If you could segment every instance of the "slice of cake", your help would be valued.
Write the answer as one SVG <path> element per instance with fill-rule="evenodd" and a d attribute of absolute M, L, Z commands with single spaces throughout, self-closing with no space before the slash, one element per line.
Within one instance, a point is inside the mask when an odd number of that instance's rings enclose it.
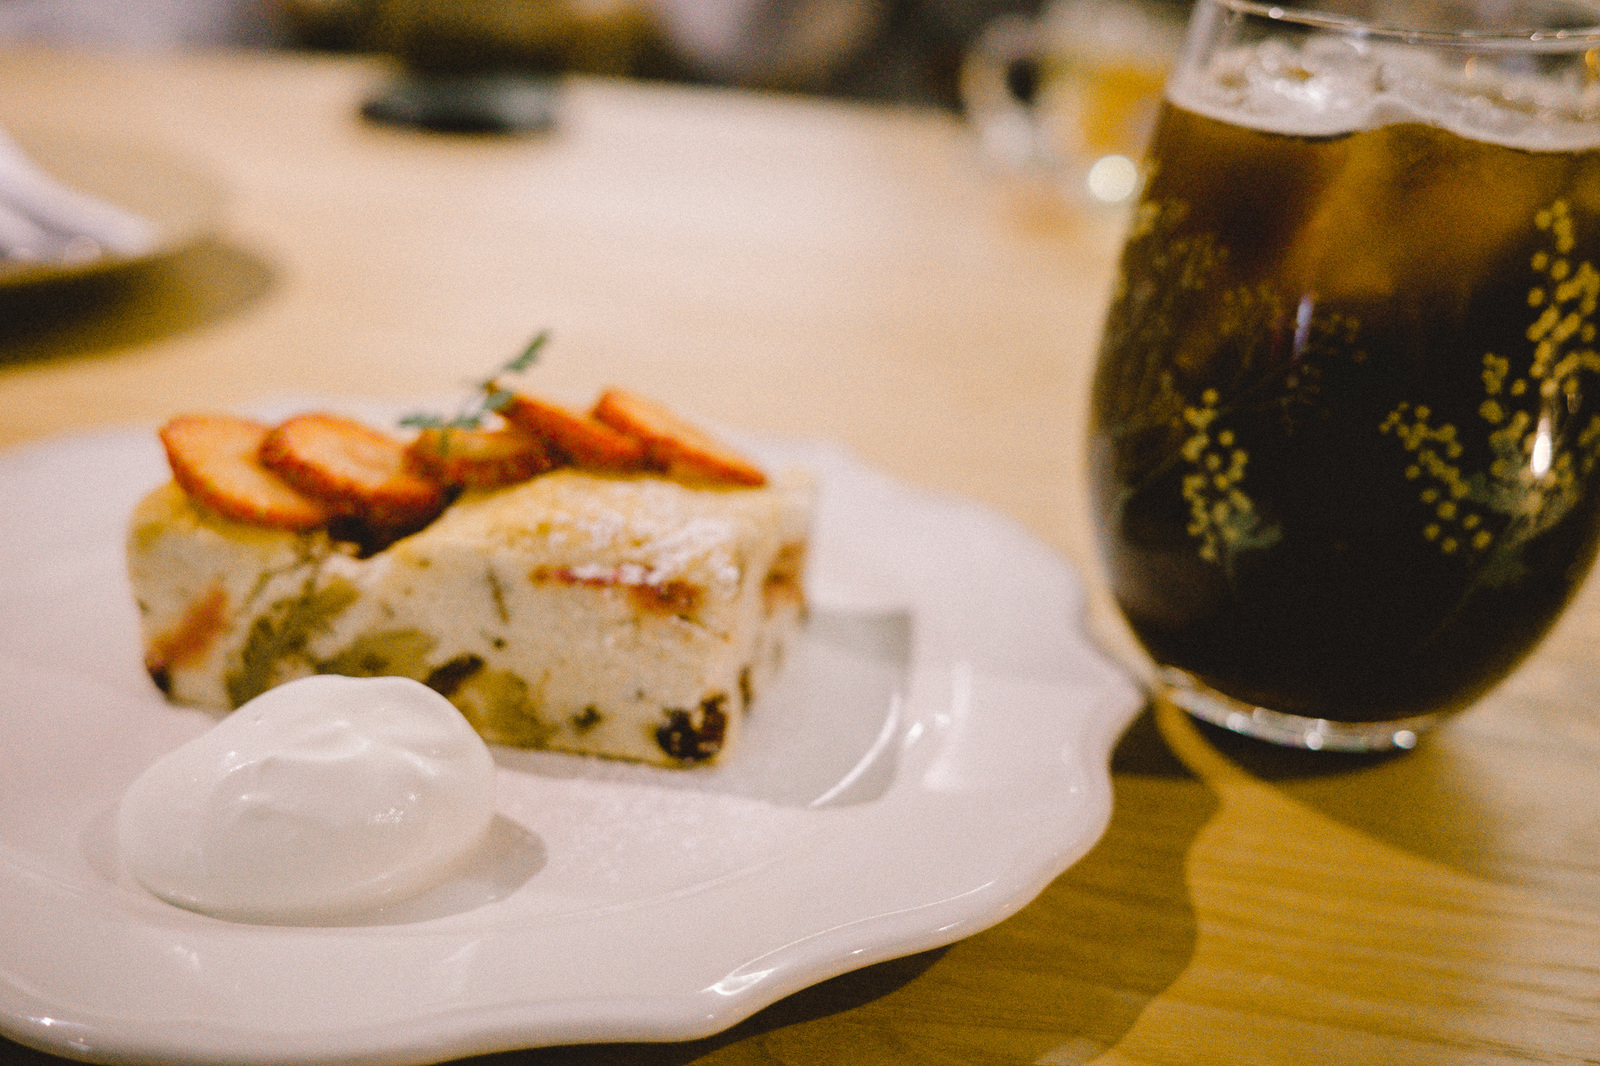
<path fill-rule="evenodd" d="M 141 615 L 147 668 L 175 703 L 234 708 L 272 686 L 313 673 L 412 676 L 444 694 L 490 742 L 592 754 L 675 766 L 710 760 L 735 745 L 741 721 L 774 674 L 804 614 L 801 580 L 813 493 L 809 477 L 795 471 L 753 484 L 671 475 L 657 463 L 624 472 L 561 465 L 563 452 L 541 439 L 558 466 L 499 487 L 467 487 L 419 530 L 376 540 L 348 534 L 352 503 L 330 507 L 327 522 L 273 525 L 274 510 L 240 510 L 211 492 L 218 476 L 196 483 L 169 439 L 176 480 L 148 494 L 131 517 L 128 568 Z M 469 458 L 477 445 L 463 437 L 453 454 Z"/>

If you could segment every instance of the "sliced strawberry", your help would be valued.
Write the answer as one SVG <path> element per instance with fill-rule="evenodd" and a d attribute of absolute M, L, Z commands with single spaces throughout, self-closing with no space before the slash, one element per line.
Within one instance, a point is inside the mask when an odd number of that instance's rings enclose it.
<path fill-rule="evenodd" d="M 553 468 L 558 463 L 543 438 L 517 425 L 496 429 L 426 429 L 407 447 L 407 457 L 415 468 L 431 479 L 449 487 L 493 488 L 522 481 Z"/>
<path fill-rule="evenodd" d="M 586 468 L 623 472 L 642 470 L 647 467 L 646 446 L 641 439 L 621 432 L 596 419 L 551 402 L 524 394 L 514 394 L 500 412 L 510 422 L 524 427 L 548 441 L 575 465 Z"/>
<path fill-rule="evenodd" d="M 224 415 L 187 415 L 174 418 L 159 431 L 175 480 L 195 502 L 228 519 L 263 527 L 303 532 L 326 524 L 333 517 L 330 507 L 296 489 L 260 462 L 258 454 L 269 427 L 246 419 Z"/>
<path fill-rule="evenodd" d="M 359 519 L 380 530 L 389 531 L 419 529 L 439 513 L 447 502 L 444 487 L 409 468 L 404 443 L 352 419 L 324 412 L 293 416 L 268 433 L 260 446 L 261 461 L 304 493 L 324 502 L 335 513 Z"/>
<path fill-rule="evenodd" d="M 759 467 L 736 451 L 685 421 L 663 406 L 626 390 L 611 388 L 602 394 L 593 412 L 595 418 L 621 432 L 643 440 L 650 462 L 665 469 L 670 476 L 684 480 L 756 487 L 766 484 L 765 475 Z"/>

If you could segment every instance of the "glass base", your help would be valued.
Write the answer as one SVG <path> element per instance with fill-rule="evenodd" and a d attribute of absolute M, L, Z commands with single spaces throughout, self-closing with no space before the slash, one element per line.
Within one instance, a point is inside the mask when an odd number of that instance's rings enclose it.
<path fill-rule="evenodd" d="M 1346 752 L 1378 752 L 1413 748 L 1421 735 L 1448 715 L 1444 712 L 1385 722 L 1341 722 L 1277 712 L 1234 699 L 1215 690 L 1181 669 L 1161 666 L 1155 676 L 1164 697 L 1194 717 L 1246 736 L 1282 745 L 1306 749 Z"/>

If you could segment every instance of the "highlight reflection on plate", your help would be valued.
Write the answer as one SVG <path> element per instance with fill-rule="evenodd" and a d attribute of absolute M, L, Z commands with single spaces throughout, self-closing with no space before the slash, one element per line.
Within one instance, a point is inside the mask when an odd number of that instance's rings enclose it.
<path fill-rule="evenodd" d="M 362 1058 L 413 1064 L 519 1047 L 587 1041 L 688 1039 L 717 1032 L 795 990 L 856 967 L 953 942 L 1018 910 L 1097 840 L 1110 813 L 1109 750 L 1140 704 L 1136 690 L 1082 636 L 1078 580 L 1059 558 L 1006 520 L 975 507 L 913 493 L 823 444 L 749 442 L 767 464 L 802 463 L 817 471 L 823 490 L 808 581 L 813 619 L 725 765 L 677 771 L 497 747 L 498 815 L 490 838 L 454 880 L 419 898 L 331 927 L 244 925 L 193 914 L 157 901 L 121 872 L 108 825 L 122 792 L 150 761 L 214 724 L 213 715 L 166 705 L 145 676 L 120 545 L 134 500 L 167 476 L 153 432 L 113 432 L 55 440 L 0 456 L 0 668 L 0 961 L 0 1032 L 19 1042 L 95 1061 L 290 1063 Z"/>

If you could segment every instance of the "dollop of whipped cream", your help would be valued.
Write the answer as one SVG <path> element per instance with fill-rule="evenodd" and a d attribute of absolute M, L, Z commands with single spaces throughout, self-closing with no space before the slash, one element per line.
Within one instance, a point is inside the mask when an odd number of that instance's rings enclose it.
<path fill-rule="evenodd" d="M 244 704 L 212 729 L 155 762 L 129 787 L 116 816 L 117 837 L 126 865 L 136 879 L 158 897 L 181 907 L 236 921 L 308 922 L 368 911 L 419 893 L 442 880 L 483 839 L 495 811 L 494 765 L 488 748 L 455 707 L 436 692 L 410 679 L 318 675 L 281 685 Z"/>

